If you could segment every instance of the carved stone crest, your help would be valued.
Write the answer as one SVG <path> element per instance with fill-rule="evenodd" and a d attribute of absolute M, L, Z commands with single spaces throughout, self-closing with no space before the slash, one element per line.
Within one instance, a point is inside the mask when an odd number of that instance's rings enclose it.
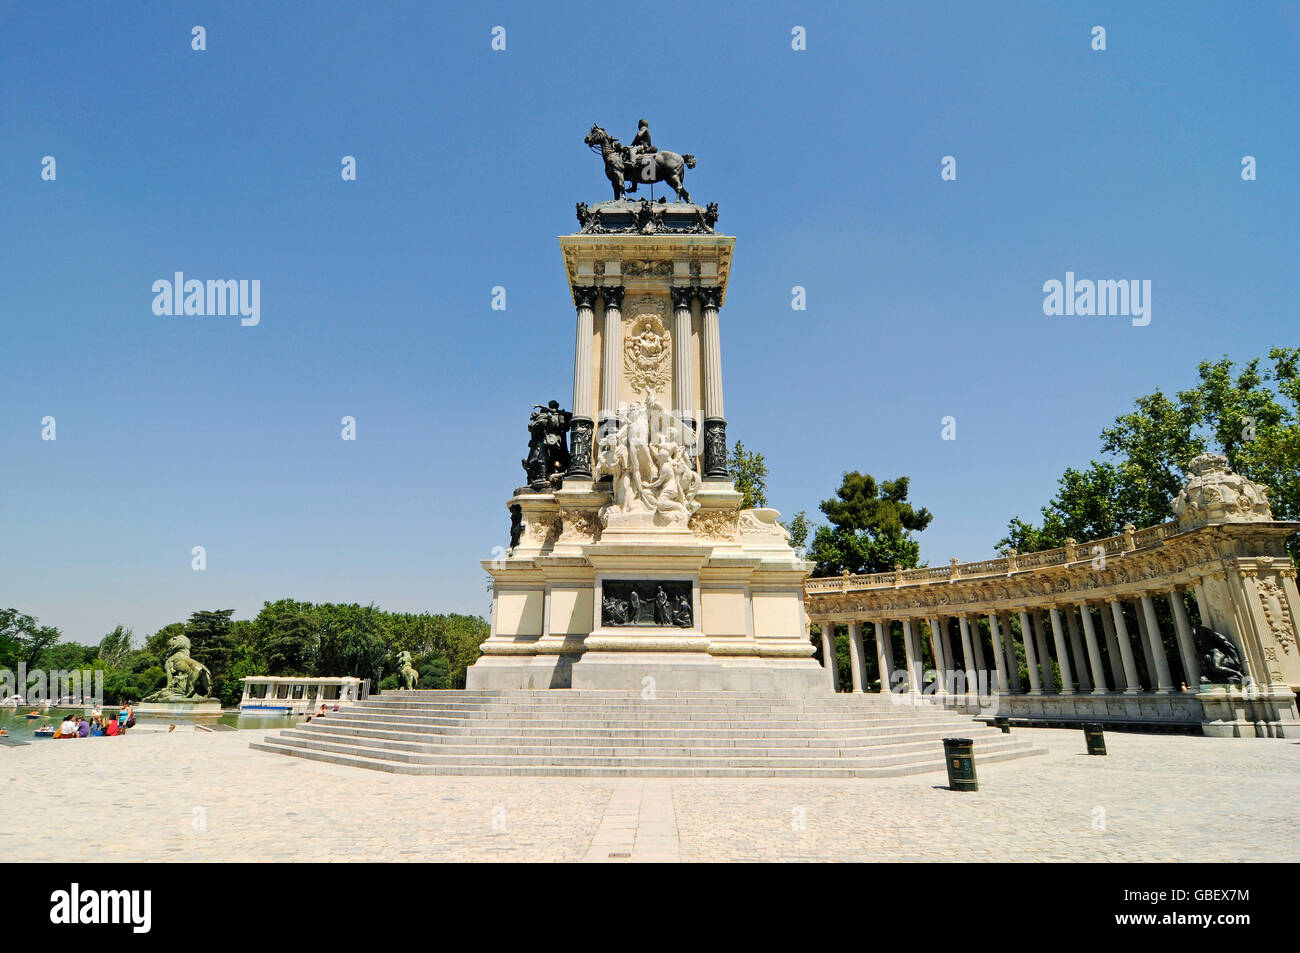
<path fill-rule="evenodd" d="M 735 509 L 700 511 L 694 514 L 689 523 L 689 527 L 697 536 L 713 539 L 727 539 L 734 538 L 738 530 L 738 520 L 739 510 Z"/>
<path fill-rule="evenodd" d="M 639 393 L 649 390 L 659 393 L 666 392 L 670 380 L 672 341 L 666 322 L 668 303 L 660 298 L 645 296 L 633 301 L 628 309 L 629 314 L 625 348 L 625 367 L 631 387 Z"/>

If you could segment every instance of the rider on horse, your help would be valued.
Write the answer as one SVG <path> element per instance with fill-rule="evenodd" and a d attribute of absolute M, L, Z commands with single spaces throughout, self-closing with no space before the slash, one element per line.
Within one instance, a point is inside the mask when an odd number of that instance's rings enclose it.
<path fill-rule="evenodd" d="M 647 119 L 640 119 L 638 130 L 630 146 L 626 148 L 627 162 L 633 173 L 629 178 L 631 185 L 627 192 L 636 192 L 639 177 L 636 173 L 640 166 L 638 161 L 639 156 L 653 154 L 658 151 L 652 143 Z"/>

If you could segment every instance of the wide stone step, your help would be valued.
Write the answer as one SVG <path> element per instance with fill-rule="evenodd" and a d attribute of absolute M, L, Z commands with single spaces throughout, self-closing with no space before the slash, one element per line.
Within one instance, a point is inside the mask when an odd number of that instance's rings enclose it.
<path fill-rule="evenodd" d="M 455 725 L 434 725 L 406 720 L 335 718 L 313 721 L 309 725 L 327 731 L 331 725 L 349 729 L 366 729 L 430 735 L 449 738 L 495 735 L 548 738 L 584 735 L 607 737 L 633 737 L 653 735 L 691 735 L 705 733 L 718 738 L 770 737 L 777 738 L 847 737 L 863 733 L 879 733 L 927 727 L 961 732 L 986 727 L 961 718 L 951 717 L 938 719 L 912 719 L 889 724 L 865 721 L 824 726 L 812 722 L 784 724 L 779 727 L 746 726 L 721 728 L 689 722 L 665 724 L 651 720 L 612 726 L 579 722 L 510 724 L 484 723 L 477 726 Z"/>
<path fill-rule="evenodd" d="M 729 739 L 725 744 L 707 736 L 619 740 L 588 738 L 542 741 L 501 736 L 490 738 L 476 737 L 462 743 L 450 744 L 419 740 L 419 736 L 394 734 L 395 738 L 341 730 L 315 731 L 306 726 L 299 729 L 286 729 L 281 736 L 316 739 L 329 742 L 415 752 L 454 754 L 526 754 L 623 756 L 640 753 L 691 756 L 732 756 L 797 755 L 844 757 L 846 752 L 899 751 L 910 745 L 931 745 L 942 738 L 943 732 L 924 730 L 879 736 L 828 741 L 824 739 L 796 739 L 795 743 L 782 739 Z M 964 734 L 974 740 L 993 740 L 1004 737 L 997 730 L 977 729 Z"/>
<path fill-rule="evenodd" d="M 690 753 L 676 756 L 659 753 L 647 753 L 634 749 L 622 754 L 600 755 L 577 754 L 565 755 L 552 751 L 522 754 L 502 754 L 459 752 L 453 754 L 412 752 L 358 745 L 340 744 L 302 736 L 288 731 L 278 737 L 264 739 L 274 744 L 415 764 L 477 766 L 533 766 L 541 764 L 582 767 L 611 767 L 626 763 L 634 766 L 676 768 L 696 766 L 734 768 L 762 767 L 767 764 L 789 768 L 812 767 L 868 767 L 898 764 L 932 756 L 936 748 L 942 758 L 942 743 L 936 740 L 884 751 L 872 749 L 857 753 L 835 752 L 827 756 L 801 753 L 785 756 L 770 754 L 750 756 Z M 977 760 L 982 749 L 995 750 L 1005 747 L 1029 746 L 1027 741 L 989 741 L 975 746 Z"/>
<path fill-rule="evenodd" d="M 871 716 L 820 719 L 816 718 L 773 718 L 727 719 L 666 717 L 649 714 L 621 717 L 542 717 L 530 718 L 498 717 L 470 719 L 356 712 L 326 716 L 325 720 L 386 724 L 405 724 L 420 726 L 482 730 L 486 728 L 529 728 L 581 726 L 604 729 L 631 728 L 653 725 L 668 728 L 707 728 L 711 730 L 756 730 L 794 728 L 816 725 L 846 728 L 904 722 L 905 716 L 886 718 Z"/>
<path fill-rule="evenodd" d="M 542 747 L 560 745 L 616 745 L 667 746 L 689 744 L 732 748 L 738 745 L 808 747 L 831 747 L 857 744 L 882 743 L 919 736 L 931 737 L 955 733 L 978 736 L 996 733 L 994 729 L 962 723 L 913 724 L 903 728 L 869 728 L 847 733 L 810 731 L 798 734 L 743 732 L 714 733 L 695 731 L 666 732 L 651 728 L 626 731 L 597 732 L 580 729 L 554 729 L 537 732 L 444 734 L 402 730 L 401 726 L 385 729 L 337 723 L 325 724 L 315 722 L 297 726 L 296 730 L 341 736 L 381 739 L 452 747 L 479 744 L 515 744 Z"/>
<path fill-rule="evenodd" d="M 401 774 L 463 776 L 580 777 L 602 778 L 635 777 L 792 778 L 885 778 L 940 771 L 944 769 L 943 753 L 906 763 L 861 767 L 838 764 L 832 767 L 790 767 L 773 760 L 758 767 L 726 767 L 694 763 L 681 767 L 647 766 L 624 761 L 616 765 L 431 765 L 277 744 L 273 737 L 263 741 L 250 743 L 251 748 L 317 761 Z M 1026 742 L 1006 742 L 977 752 L 982 763 L 992 763 L 1046 753 Z"/>

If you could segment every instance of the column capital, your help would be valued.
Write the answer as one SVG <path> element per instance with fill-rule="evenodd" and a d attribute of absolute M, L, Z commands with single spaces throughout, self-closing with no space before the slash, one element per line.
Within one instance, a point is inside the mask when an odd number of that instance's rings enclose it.
<path fill-rule="evenodd" d="M 717 310 L 720 306 L 722 291 L 720 287 L 713 286 L 697 288 L 697 293 L 700 301 L 703 308 Z"/>
<path fill-rule="evenodd" d="M 618 286 L 606 286 L 600 288 L 600 293 L 607 308 L 612 308 L 621 309 L 626 289 L 620 285 Z"/>
<path fill-rule="evenodd" d="M 689 310 L 692 297 L 696 295 L 696 289 L 689 287 L 670 287 L 670 293 L 675 310 Z"/>
<path fill-rule="evenodd" d="M 572 289 L 575 306 L 579 308 L 593 308 L 598 292 L 598 288 L 593 285 L 587 286 L 575 285 Z"/>

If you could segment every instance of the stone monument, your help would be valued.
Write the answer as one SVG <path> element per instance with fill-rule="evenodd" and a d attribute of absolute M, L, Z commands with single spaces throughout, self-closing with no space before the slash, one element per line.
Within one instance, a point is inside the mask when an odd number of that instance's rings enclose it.
<path fill-rule="evenodd" d="M 221 714 L 221 703 L 211 697 L 212 677 L 208 668 L 190 656 L 191 642 L 183 633 L 170 637 L 167 646 L 168 653 L 163 665 L 167 680 L 164 688 L 145 697 L 134 709 L 141 714 L 156 714 L 200 716 L 217 716 Z"/>
<path fill-rule="evenodd" d="M 808 637 L 802 585 L 813 565 L 796 555 L 774 509 L 744 509 L 728 474 L 719 314 L 725 302 L 735 238 L 715 233 L 717 205 L 692 205 L 681 180 L 695 158 L 654 149 L 644 120 L 632 147 L 624 147 L 597 125 L 586 142 L 599 147 L 616 199 L 577 207 L 578 231 L 559 240 L 577 318 L 571 412 L 552 402 L 532 408 L 525 482 L 510 499 L 510 547 L 505 558 L 483 562 L 494 583 L 491 634 L 466 678 L 469 689 L 577 688 L 649 691 L 754 690 L 825 694 L 826 680 Z M 625 199 L 638 182 L 668 181 L 681 201 Z"/>

